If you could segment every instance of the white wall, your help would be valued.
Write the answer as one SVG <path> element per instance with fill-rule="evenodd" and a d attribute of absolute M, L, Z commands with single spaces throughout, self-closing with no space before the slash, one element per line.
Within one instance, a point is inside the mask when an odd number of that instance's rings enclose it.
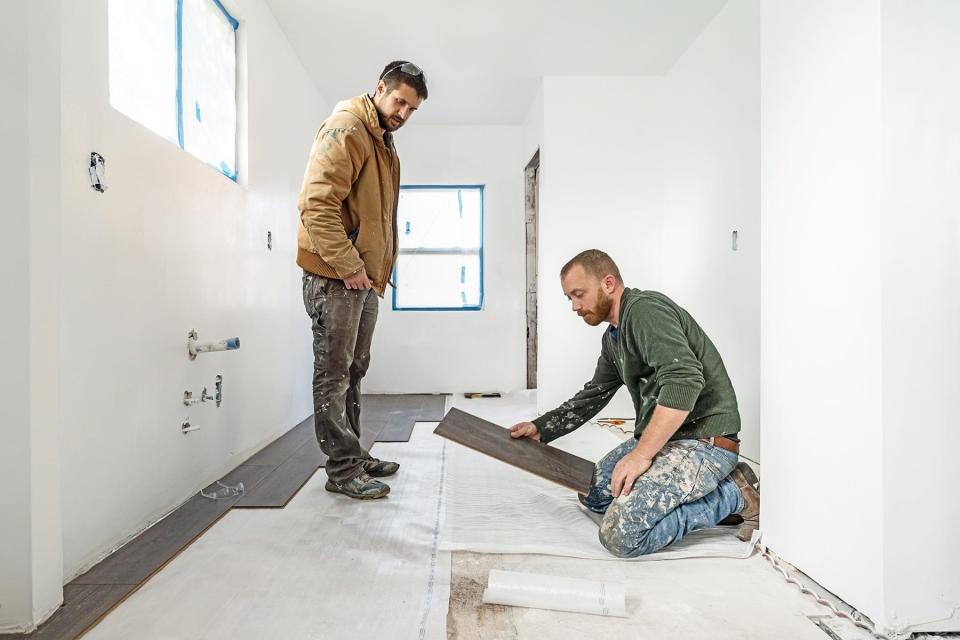
<path fill-rule="evenodd" d="M 0 253 L 0 295 L 5 302 L 6 312 L 0 315 L 0 344 L 4 357 L 0 362 L 0 387 L 3 399 L 0 406 L 0 468 L 0 503 L 5 524 L 0 537 L 0 629 L 25 628 L 32 620 L 31 514 L 31 462 L 29 457 L 31 433 L 30 380 L 24 373 L 30 371 L 30 222 L 31 204 L 30 191 L 24 187 L 31 178 L 30 164 L 22 160 L 29 153 L 30 139 L 27 123 L 30 106 L 28 91 L 29 48 L 27 39 L 29 22 L 26 9 L 14 20 L 4 20 L 0 25 L 0 70 L 5 92 L 0 104 L 0 137 L 8 151 L 0 156 L 0 166 L 5 196 L 3 219 L 4 235 L 19 240 Z"/>
<path fill-rule="evenodd" d="M 59 103 L 60 1 L 38 0 L 6 12 L 0 27 L 0 75 L 4 99 L 0 100 L 0 136 L 5 150 L 0 162 L 0 180 L 4 192 L 3 227 L 9 245 L 0 257 L 0 297 L 5 303 L 0 319 L 0 426 L 0 601 L 0 631 L 29 631 L 60 604 L 62 597 L 62 572 L 57 383 L 57 312 L 59 224 L 59 170 L 48 161 L 58 157 L 60 144 Z"/>
<path fill-rule="evenodd" d="M 591 375 L 599 350 L 600 328 L 591 329 L 572 313 L 559 287 L 558 269 L 574 254 L 589 247 L 605 249 L 618 263 L 628 286 L 663 291 L 690 311 L 719 348 L 736 387 L 743 421 L 744 455 L 759 459 L 759 10 L 756 0 L 730 1 L 664 77 L 596 78 L 545 78 L 541 101 L 533 103 L 525 125 L 526 140 L 542 140 L 540 222 L 540 411 L 548 410 L 574 393 Z M 622 390 L 602 415 L 632 417 L 635 412 L 628 395 Z M 739 251 L 731 251 L 731 230 L 739 230 Z"/>
<path fill-rule="evenodd" d="M 483 311 L 436 312 L 392 311 L 390 288 L 381 301 L 369 372 L 362 389 L 368 393 L 511 391 L 525 387 L 525 351 L 523 169 L 528 159 L 521 155 L 523 132 L 520 126 L 407 126 L 396 135 L 403 184 L 484 184 L 484 257 L 485 300 Z"/>
<path fill-rule="evenodd" d="M 716 344 L 736 390 L 742 423 L 742 455 L 759 461 L 760 322 L 759 102 L 759 0 L 730 0 L 671 69 L 665 79 L 667 104 L 665 124 L 668 131 L 664 148 L 663 247 L 663 291 L 688 310 Z M 738 230 L 738 251 L 732 251 L 731 231 Z"/>
<path fill-rule="evenodd" d="M 627 285 L 644 289 L 661 289 L 661 242 L 663 114 L 663 79 L 635 77 L 546 77 L 543 86 L 544 111 L 540 185 L 538 314 L 539 318 L 538 411 L 548 411 L 575 393 L 591 378 L 600 352 L 601 333 L 607 326 L 589 327 L 573 312 L 560 287 L 559 272 L 564 263 L 582 250 L 593 248 L 605 250 L 616 261 Z M 633 418 L 635 411 L 624 388 L 601 415 Z"/>
<path fill-rule="evenodd" d="M 523 143 L 522 156 L 528 163 L 543 143 L 544 105 L 544 96 L 542 80 L 534 99 L 531 103 L 523 122 Z"/>
<path fill-rule="evenodd" d="M 889 627 L 931 631 L 960 630 L 960 559 L 955 547 L 960 525 L 960 503 L 954 491 L 960 484 L 960 469 L 955 454 L 960 448 L 960 432 L 956 427 L 955 398 L 960 382 L 956 364 L 960 359 L 960 99 L 960 42 L 960 4 L 946 0 L 908 2 L 882 1 L 883 116 L 883 289 L 882 293 L 884 553 L 885 616 Z"/>
<path fill-rule="evenodd" d="M 765 544 L 833 592 L 877 620 L 883 609 L 883 473 L 881 411 L 881 295 L 877 228 L 880 176 L 880 10 L 875 0 L 839 3 L 823 0 L 804 2 L 766 0 L 762 6 L 761 83 L 761 226 L 761 409 Z"/>
<path fill-rule="evenodd" d="M 249 154 L 241 159 L 242 184 L 237 184 L 108 106 L 106 3 L 63 3 L 62 98 L 63 184 L 60 400 L 64 408 L 62 493 L 64 562 L 67 579 L 86 566 L 310 413 L 310 332 L 300 293 L 300 271 L 295 265 L 296 198 L 314 131 L 329 112 L 263 1 L 237 0 L 228 4 L 240 20 L 249 95 L 240 101 L 249 132 L 241 145 Z M 203 341 L 239 335 L 240 351 L 202 355 L 192 363 L 186 356 L 186 335 L 194 327 Z M 212 387 L 216 373 L 224 375 L 224 406 L 183 407 L 183 391 Z M 85 167 L 92 150 L 106 157 L 108 191 L 101 195 L 90 189 Z M 203 428 L 183 436 L 179 425 L 186 416 Z M 274 251 L 266 250 L 266 230 L 273 231 Z"/>

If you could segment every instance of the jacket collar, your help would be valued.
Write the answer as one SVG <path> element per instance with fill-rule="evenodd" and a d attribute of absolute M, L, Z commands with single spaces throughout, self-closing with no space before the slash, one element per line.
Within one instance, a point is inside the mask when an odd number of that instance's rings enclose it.
<path fill-rule="evenodd" d="M 377 110 L 372 100 L 369 95 L 364 94 L 341 102 L 335 106 L 334 112 L 345 111 L 351 113 L 363 122 L 366 129 L 375 139 L 385 141 L 385 134 L 388 141 L 390 134 L 384 130 L 380 123 Z"/>

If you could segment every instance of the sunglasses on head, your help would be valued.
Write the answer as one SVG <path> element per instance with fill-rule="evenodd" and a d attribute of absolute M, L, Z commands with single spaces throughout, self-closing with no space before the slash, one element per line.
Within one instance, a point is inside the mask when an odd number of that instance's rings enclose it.
<path fill-rule="evenodd" d="M 420 76 L 423 72 L 421 68 L 413 63 L 409 62 L 405 62 L 389 69 L 383 73 L 380 77 L 381 80 L 388 75 L 397 69 L 406 74 L 413 76 Z"/>

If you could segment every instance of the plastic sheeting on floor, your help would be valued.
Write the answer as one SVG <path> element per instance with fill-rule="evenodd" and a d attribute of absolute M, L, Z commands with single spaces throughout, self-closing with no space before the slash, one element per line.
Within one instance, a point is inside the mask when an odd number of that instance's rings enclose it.
<path fill-rule="evenodd" d="M 498 604 L 520 607 L 537 608 L 609 616 L 626 617 L 625 598 L 625 586 L 621 583 L 602 582 L 561 576 L 497 570 L 490 570 L 487 587 L 481 599 L 485 603 Z"/>
<path fill-rule="evenodd" d="M 324 490 L 325 474 L 321 468 L 284 509 L 233 510 L 103 620 L 85 638 L 92 640 L 118 639 L 295 640 L 378 638 L 445 639 L 450 575 L 450 554 L 437 548 L 443 516 L 443 474 L 450 445 L 432 434 L 435 423 L 417 424 L 409 443 L 376 444 L 373 455 L 402 463 L 399 474 L 387 480 L 393 489 L 387 499 L 361 502 Z"/>
<path fill-rule="evenodd" d="M 545 554 L 590 559 L 617 560 L 599 543 L 597 522 L 586 514 L 571 491 L 474 451 L 451 443 L 448 447 L 446 517 L 441 543 L 442 549 L 508 554 Z M 630 560 L 641 561 L 701 557 L 745 558 L 751 556 L 755 541 L 743 542 L 735 537 L 736 528 L 714 528 L 696 532 L 659 552 Z M 453 406 L 508 427 L 515 422 L 531 418 L 535 415 L 525 395 L 494 401 L 453 398 Z M 588 424 L 551 444 L 587 459 L 596 460 L 623 440 L 610 431 L 592 424 Z"/>

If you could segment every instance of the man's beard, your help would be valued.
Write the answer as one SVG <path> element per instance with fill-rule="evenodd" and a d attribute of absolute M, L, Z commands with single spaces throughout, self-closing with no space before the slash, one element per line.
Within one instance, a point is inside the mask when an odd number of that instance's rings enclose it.
<path fill-rule="evenodd" d="M 613 306 L 613 300 L 612 296 L 608 295 L 600 289 L 597 303 L 595 307 L 580 314 L 584 321 L 591 326 L 597 326 L 606 320 Z"/>
<path fill-rule="evenodd" d="M 392 133 L 396 131 L 404 125 L 404 121 L 400 120 L 395 120 L 392 118 L 388 118 L 390 119 L 385 119 L 385 128 L 388 132 Z"/>

